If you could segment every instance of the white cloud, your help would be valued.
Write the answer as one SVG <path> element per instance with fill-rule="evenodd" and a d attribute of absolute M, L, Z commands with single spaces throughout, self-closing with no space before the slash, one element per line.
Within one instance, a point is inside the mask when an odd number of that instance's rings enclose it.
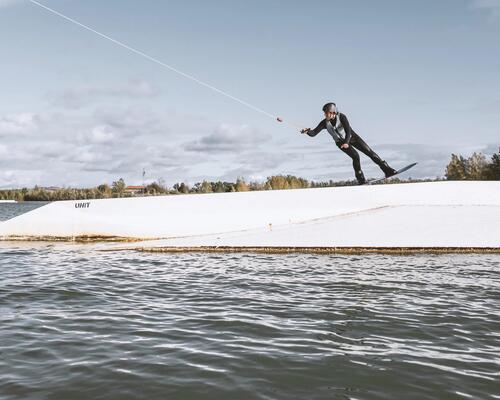
<path fill-rule="evenodd" d="M 11 135 L 26 135 L 31 133 L 37 130 L 41 121 L 41 117 L 39 115 L 32 113 L 20 113 L 20 114 L 0 116 L 0 136 Z"/>
<path fill-rule="evenodd" d="M 112 142 L 115 137 L 114 133 L 113 132 L 109 126 L 105 125 L 100 125 L 102 126 L 97 126 L 92 129 L 88 138 L 92 143 L 103 144 Z"/>
<path fill-rule="evenodd" d="M 189 151 L 208 153 L 232 152 L 240 155 L 243 150 L 254 149 L 263 143 L 269 141 L 270 137 L 259 132 L 253 128 L 247 125 L 236 126 L 227 124 L 221 124 L 214 132 L 195 141 L 190 142 L 185 145 L 185 149 Z"/>
<path fill-rule="evenodd" d="M 91 187 L 105 182 L 110 183 L 122 176 L 128 184 L 142 183 L 142 169 L 147 171 L 148 181 L 163 178 L 169 186 L 181 181 L 192 183 L 203 179 L 216 180 L 235 180 L 238 176 L 249 180 L 279 174 L 291 174 L 314 180 L 332 180 L 353 179 L 352 161 L 336 148 L 326 135 L 306 145 L 292 138 L 279 142 L 272 136 L 250 125 L 227 124 L 201 118 L 197 115 L 185 115 L 170 111 L 151 108 L 151 104 L 143 105 L 131 97 L 128 102 L 112 102 L 104 106 L 100 104 L 76 110 L 56 109 L 49 113 L 27 112 L 0 116 L 0 170 L 8 173 L 0 173 L 0 187 L 65 186 Z M 465 156 L 486 149 L 486 144 L 478 143 L 476 147 L 466 147 L 453 142 L 454 147 L 414 144 L 395 145 L 373 144 L 375 150 L 392 165 L 399 167 L 418 160 L 419 166 L 411 170 L 414 177 L 441 177 L 452 153 L 459 153 Z M 128 87 L 126 83 L 107 90 L 88 87 L 80 93 L 93 104 L 93 97 L 120 96 L 130 92 L 116 88 Z M 380 169 L 362 155 L 362 165 L 367 177 L 380 176 Z M 152 94 L 146 86 L 136 90 L 145 95 Z M 492 143 L 487 149 L 496 151 L 499 144 Z"/>
<path fill-rule="evenodd" d="M 214 123 L 193 116 L 154 111 L 137 107 L 115 107 L 107 109 L 73 112 L 57 112 L 45 114 L 25 113 L 4 116 L 0 116 L 0 170 L 13 172 L 8 176 L 0 175 L 0 187 L 10 187 L 64 185 L 91 186 L 115 180 L 122 177 L 129 183 L 138 183 L 142 181 L 142 169 L 146 168 L 148 175 L 151 179 L 163 178 L 170 183 L 189 179 L 193 169 L 202 169 L 208 158 L 184 151 L 182 143 L 201 132 L 213 129 Z"/>
<path fill-rule="evenodd" d="M 97 155 L 90 151 L 86 150 L 81 152 L 80 152 L 75 156 L 74 161 L 81 163 L 91 163 L 97 160 Z"/>
<path fill-rule="evenodd" d="M 107 110 L 45 114 L 25 113 L 0 117 L 3 135 L 0 147 L 0 171 L 10 171 L 8 175 L 0 174 L 0 187 L 47 186 L 95 186 L 104 182 L 110 183 L 122 176 L 128 184 L 142 183 L 142 170 L 146 168 L 148 180 L 164 178 L 168 185 L 183 181 L 191 183 L 204 179 L 215 180 L 235 180 L 238 176 L 249 180 L 277 174 L 291 174 L 314 180 L 337 180 L 353 178 L 351 160 L 328 141 L 306 149 L 302 146 L 274 143 L 271 137 L 248 125 L 217 124 L 191 116 L 156 112 L 140 108 L 117 107 Z M 420 164 L 412 170 L 412 177 L 429 177 L 442 176 L 452 153 L 459 153 L 468 156 L 474 151 L 498 150 L 498 144 L 492 144 L 487 148 L 479 143 L 476 147 L 459 147 L 413 144 L 374 144 L 373 148 L 394 167 L 400 167 L 417 160 Z M 382 172 L 367 158 L 362 155 L 362 165 L 367 177 L 378 177 Z M 212 132 L 202 137 L 199 132 Z"/>

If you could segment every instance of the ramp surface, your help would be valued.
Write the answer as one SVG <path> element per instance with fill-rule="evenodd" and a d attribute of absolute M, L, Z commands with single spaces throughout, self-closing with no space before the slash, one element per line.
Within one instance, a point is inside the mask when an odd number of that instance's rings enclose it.
<path fill-rule="evenodd" d="M 16 238 L 49 240 L 56 239 L 70 240 L 85 237 L 132 240 L 156 239 L 146 244 L 155 247 L 190 247 L 213 246 L 244 247 L 462 247 L 500 247 L 500 182 L 433 182 L 423 183 L 275 191 L 173 196 L 121 199 L 55 202 L 0 224 L 0 235 L 4 240 Z"/>

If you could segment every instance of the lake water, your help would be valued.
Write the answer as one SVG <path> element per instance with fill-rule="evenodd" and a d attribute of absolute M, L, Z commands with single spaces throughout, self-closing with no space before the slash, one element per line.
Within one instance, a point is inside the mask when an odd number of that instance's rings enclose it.
<path fill-rule="evenodd" d="M 101 252 L 96 245 L 0 242 L 0 399 L 374 399 L 500 399 L 500 255 L 469 255 L 355 256 L 298 254 L 284 255 L 240 254 L 154 254 L 130 252 Z M 5 219 L 5 205 L 0 205 L 0 215 Z"/>

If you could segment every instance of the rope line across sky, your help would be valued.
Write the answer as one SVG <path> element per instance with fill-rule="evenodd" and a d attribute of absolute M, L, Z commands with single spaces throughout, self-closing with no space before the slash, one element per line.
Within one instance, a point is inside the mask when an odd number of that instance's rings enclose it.
<path fill-rule="evenodd" d="M 226 92 L 216 87 L 178 69 L 162 61 L 139 50 L 120 41 L 98 31 L 45 5 L 35 0 L 27 0 L 31 3 L 46 10 L 53 14 L 58 16 L 67 21 L 72 23 L 97 35 L 150 61 L 155 63 L 181 76 L 209 89 L 259 113 L 285 124 L 291 127 L 301 129 L 302 127 L 294 123 L 287 122 L 281 117 L 277 116 L 241 99 Z"/>

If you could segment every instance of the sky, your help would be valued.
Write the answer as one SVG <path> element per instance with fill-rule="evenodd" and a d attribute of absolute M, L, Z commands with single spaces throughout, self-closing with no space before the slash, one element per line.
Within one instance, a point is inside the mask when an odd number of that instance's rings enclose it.
<path fill-rule="evenodd" d="M 143 0 L 39 0 L 41 3 L 269 113 L 304 127 L 315 127 L 323 117 L 321 109 L 325 102 L 334 101 L 348 118 L 354 130 L 391 166 L 398 168 L 414 161 L 419 163 L 408 176 L 415 178 L 442 177 L 452 153 L 468 156 L 476 151 L 491 156 L 500 146 L 500 0 L 422 0 L 418 2 L 394 0 L 317 0 L 305 1 L 257 0 L 170 1 Z M 262 180 L 271 175 L 290 174 L 313 180 L 354 179 L 351 160 L 337 148 L 326 130 L 312 139 L 293 128 L 196 83 L 65 20 L 25 0 L 0 0 L 0 189 L 40 186 L 91 187 L 123 178 L 128 185 L 161 180 L 170 186 L 177 182 L 193 183 L 204 180 Z M 366 177 L 377 177 L 382 173 L 365 155 L 360 157 Z"/>

